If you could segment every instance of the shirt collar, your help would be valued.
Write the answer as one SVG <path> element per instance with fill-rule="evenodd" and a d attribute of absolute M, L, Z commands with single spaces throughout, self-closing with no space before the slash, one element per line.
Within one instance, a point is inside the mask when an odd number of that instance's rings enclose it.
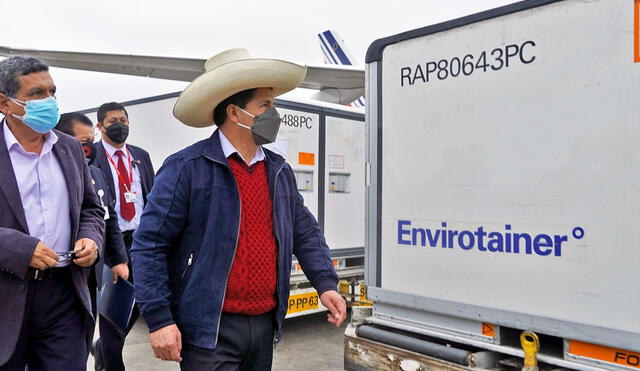
<path fill-rule="evenodd" d="M 229 158 L 232 154 L 237 153 L 242 158 L 239 152 L 233 145 L 226 137 L 223 133 L 222 130 L 218 129 L 222 148 L 224 154 L 226 158 Z M 265 155 L 262 146 L 257 146 L 257 151 L 253 158 L 248 165 L 250 166 L 256 163 L 265 159 Z"/>
<path fill-rule="evenodd" d="M 127 154 L 128 152 L 126 144 L 121 148 L 117 148 L 113 146 L 106 142 L 107 141 L 102 140 L 102 143 L 105 149 L 109 155 L 110 156 L 115 159 L 116 155 L 115 156 L 116 151 L 121 150 L 125 153 L 124 154 L 128 156 Z"/>
<path fill-rule="evenodd" d="M 13 150 L 19 150 L 24 153 L 28 153 L 20 143 L 8 127 L 6 120 L 3 120 L 3 129 L 6 145 L 8 152 L 10 152 Z M 48 153 L 52 150 L 54 144 L 58 142 L 58 136 L 52 131 L 47 132 L 49 133 L 44 134 L 44 143 L 41 151 L 40 156 L 42 156 Z"/>

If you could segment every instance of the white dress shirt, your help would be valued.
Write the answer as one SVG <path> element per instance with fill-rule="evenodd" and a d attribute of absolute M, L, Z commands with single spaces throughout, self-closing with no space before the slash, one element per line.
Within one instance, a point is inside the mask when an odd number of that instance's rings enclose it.
<path fill-rule="evenodd" d="M 222 130 L 218 129 L 220 133 L 220 139 L 223 152 L 226 158 L 230 157 L 234 153 L 238 153 L 241 159 L 243 157 L 240 153 L 226 137 L 223 133 Z M 258 146 L 256 153 L 253 158 L 248 165 L 250 166 L 256 163 L 265 159 L 265 155 L 263 150 L 261 146 Z M 247 161 L 243 159 L 245 162 Z"/>
<path fill-rule="evenodd" d="M 119 226 L 122 232 L 136 229 L 140 222 L 140 218 L 144 207 L 144 203 L 141 180 L 140 172 L 138 168 L 135 164 L 132 154 L 131 161 L 133 165 L 133 178 L 132 191 L 136 193 L 135 210 L 135 216 L 129 221 L 123 218 L 120 214 L 120 198 L 119 179 L 116 167 L 108 160 L 111 171 L 111 174 L 114 182 L 115 196 L 115 209 L 118 216 Z M 129 154 L 126 144 L 121 148 L 116 148 L 112 146 L 105 141 L 102 141 L 104 147 L 107 153 L 113 160 L 113 161 L 117 167 L 119 159 L 115 152 L 121 149 L 124 153 L 123 159 L 128 174 L 122 174 L 123 177 L 129 177 Z"/>

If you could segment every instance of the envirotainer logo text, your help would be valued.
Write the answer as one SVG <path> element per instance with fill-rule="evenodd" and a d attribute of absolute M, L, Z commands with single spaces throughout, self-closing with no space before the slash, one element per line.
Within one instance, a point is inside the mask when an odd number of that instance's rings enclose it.
<path fill-rule="evenodd" d="M 574 227 L 570 235 L 544 234 L 546 233 L 532 234 L 512 230 L 511 224 L 505 224 L 502 231 L 489 230 L 481 225 L 474 230 L 457 230 L 449 229 L 446 222 L 441 222 L 441 228 L 433 229 L 413 226 L 411 220 L 398 220 L 397 229 L 397 240 L 399 245 L 422 246 L 437 247 L 451 249 L 459 249 L 467 251 L 474 250 L 490 253 L 499 253 L 522 254 L 545 256 L 554 256 L 561 257 L 563 244 L 571 238 L 582 239 L 586 233 L 582 227 Z"/>

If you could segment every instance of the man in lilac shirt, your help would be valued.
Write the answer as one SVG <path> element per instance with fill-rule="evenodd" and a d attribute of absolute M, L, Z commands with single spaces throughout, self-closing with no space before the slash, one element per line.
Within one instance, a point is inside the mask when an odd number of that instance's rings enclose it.
<path fill-rule="evenodd" d="M 39 238 L 43 245 L 42 249 L 45 253 L 43 260 L 48 268 L 54 263 L 50 259 L 58 260 L 51 251 L 58 253 L 64 253 L 70 245 L 71 231 L 71 223 L 69 218 L 64 216 L 69 215 L 69 195 L 60 165 L 52 152 L 53 145 L 60 139 L 53 131 L 44 135 L 44 141 L 39 155 L 33 152 L 28 152 L 18 141 L 6 123 L 3 130 L 6 145 L 14 171 L 26 220 L 31 236 Z M 61 267 L 69 265 L 69 260 L 57 261 L 56 267 Z"/>
<path fill-rule="evenodd" d="M 57 103 L 54 96 L 56 88 L 45 64 L 35 58 L 16 56 L 0 61 L 0 111 L 5 117 L 0 123 L 0 291 L 3 303 L 0 307 L 0 370 L 24 370 L 26 365 L 31 370 L 84 370 L 94 324 L 91 312 L 91 299 L 87 281 L 91 267 L 98 257 L 104 228 L 103 210 L 93 189 L 89 173 L 80 144 L 68 135 L 52 130 L 59 118 Z"/>

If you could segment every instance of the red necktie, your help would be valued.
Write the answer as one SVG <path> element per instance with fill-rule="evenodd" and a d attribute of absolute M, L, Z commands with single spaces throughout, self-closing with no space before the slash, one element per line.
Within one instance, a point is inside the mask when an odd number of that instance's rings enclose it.
<path fill-rule="evenodd" d="M 130 181 L 130 176 L 126 167 L 123 159 L 124 155 L 123 151 L 119 150 L 115 152 L 118 158 L 117 171 L 119 173 L 119 177 L 120 209 L 120 213 L 121 217 L 128 221 L 131 221 L 135 215 L 135 202 L 127 203 L 125 197 L 125 192 L 132 191 L 132 187 Z"/>

